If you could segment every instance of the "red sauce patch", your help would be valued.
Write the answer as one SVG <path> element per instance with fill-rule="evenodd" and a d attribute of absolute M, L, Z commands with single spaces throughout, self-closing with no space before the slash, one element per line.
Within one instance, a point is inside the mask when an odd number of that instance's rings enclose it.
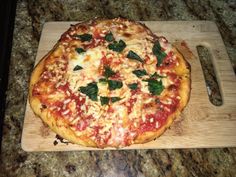
<path fill-rule="evenodd" d="M 171 99 L 171 104 L 164 104 L 160 102 L 159 104 L 159 108 L 156 114 L 152 114 L 146 115 L 145 120 L 144 122 L 143 119 L 140 125 L 140 133 L 144 133 L 143 132 L 156 130 L 163 126 L 166 122 L 169 115 L 170 116 L 175 110 L 176 112 L 177 106 L 178 108 L 179 100 L 176 98 L 168 98 Z M 177 94 L 177 93 L 178 92 L 174 93 Z"/>
<path fill-rule="evenodd" d="M 109 66 L 112 60 L 109 58 L 107 58 L 104 54 L 103 57 L 101 59 L 101 63 L 103 66 L 108 65 Z"/>
<path fill-rule="evenodd" d="M 162 69 L 167 68 L 172 68 L 176 66 L 176 61 L 177 60 L 173 59 L 173 55 L 174 55 L 172 51 L 170 52 L 169 52 L 165 59 L 164 59 L 162 64 L 161 67 Z"/>
<path fill-rule="evenodd" d="M 110 131 L 106 131 L 102 134 L 98 131 L 104 127 L 98 126 L 94 126 L 93 128 L 94 130 L 92 135 L 91 136 L 91 137 L 95 137 L 96 139 L 96 143 L 97 143 L 99 147 L 103 147 L 105 143 L 106 145 L 111 137 L 111 133 Z"/>
<path fill-rule="evenodd" d="M 93 118 L 93 116 L 91 115 L 83 119 L 81 119 L 79 120 L 76 126 L 76 130 L 81 131 L 85 130 L 90 123 L 90 122 Z"/>
<path fill-rule="evenodd" d="M 95 28 L 93 34 L 93 38 L 101 40 L 104 40 L 104 37 L 100 35 L 104 33 L 101 32 L 101 29 L 97 28 Z"/>
<path fill-rule="evenodd" d="M 127 106 L 128 110 L 128 114 L 130 114 L 132 111 L 132 107 L 133 109 L 134 104 L 137 100 L 137 98 L 130 98 L 128 102 L 129 104 Z"/>
<path fill-rule="evenodd" d="M 161 127 L 166 121 L 169 114 L 166 112 L 161 110 L 157 110 L 159 111 L 155 114 L 150 114 L 145 116 L 147 117 L 144 118 L 146 118 L 144 122 L 142 121 L 140 125 L 140 133 L 146 132 L 148 131 L 152 131 L 157 129 Z M 158 127 L 157 125 L 158 123 Z"/>

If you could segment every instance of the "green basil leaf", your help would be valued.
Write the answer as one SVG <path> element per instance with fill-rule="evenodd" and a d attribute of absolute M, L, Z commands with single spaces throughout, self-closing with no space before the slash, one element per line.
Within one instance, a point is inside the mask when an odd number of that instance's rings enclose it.
<path fill-rule="evenodd" d="M 120 81 L 112 80 L 108 80 L 108 84 L 109 90 L 113 90 L 121 88 L 123 85 L 124 84 Z"/>
<path fill-rule="evenodd" d="M 119 97 L 111 97 L 111 102 L 113 103 L 118 101 L 122 99 Z"/>
<path fill-rule="evenodd" d="M 138 84 L 136 83 L 131 83 L 133 84 L 128 84 L 128 87 L 132 90 L 136 90 L 138 88 Z"/>
<path fill-rule="evenodd" d="M 146 80 L 143 81 L 149 82 L 148 83 L 148 88 L 150 93 L 154 95 L 160 95 L 164 89 L 164 87 L 162 83 L 162 81 L 158 81 L 154 79 L 150 79 Z"/>
<path fill-rule="evenodd" d="M 98 89 L 97 83 L 95 82 L 91 82 L 93 83 L 89 83 L 87 86 L 83 86 L 79 88 L 80 92 L 81 92 L 87 95 L 91 100 L 96 101 L 97 101 Z"/>
<path fill-rule="evenodd" d="M 154 45 L 152 49 L 152 51 L 154 55 L 158 55 L 161 50 L 161 47 L 159 41 L 156 41 L 154 44 Z"/>
<path fill-rule="evenodd" d="M 80 67 L 82 66 L 76 65 L 73 70 L 74 71 L 80 70 L 84 68 Z"/>
<path fill-rule="evenodd" d="M 110 77 L 116 74 L 113 70 L 112 72 L 112 70 L 109 66 L 105 66 L 105 70 L 104 75 L 106 78 Z"/>
<path fill-rule="evenodd" d="M 164 51 L 161 50 L 161 47 L 159 41 L 156 41 L 152 49 L 153 54 L 157 57 L 157 66 L 160 66 L 162 63 L 164 59 L 167 55 Z"/>
<path fill-rule="evenodd" d="M 127 58 L 135 60 L 142 62 L 144 61 L 136 54 L 136 53 L 131 50 L 130 50 L 127 55 Z"/>
<path fill-rule="evenodd" d="M 78 54 L 83 53 L 86 51 L 82 48 L 77 48 L 75 49 Z"/>
<path fill-rule="evenodd" d="M 150 77 L 154 79 L 161 78 L 165 78 L 165 76 L 162 76 L 158 74 L 155 72 L 155 73 L 150 76 Z"/>
<path fill-rule="evenodd" d="M 101 105 L 108 105 L 109 103 L 109 98 L 107 97 L 100 97 Z"/>
<path fill-rule="evenodd" d="M 92 37 L 92 35 L 90 34 L 85 33 L 85 34 L 80 35 L 76 35 L 76 37 L 77 37 L 82 41 L 80 42 L 91 41 Z"/>
<path fill-rule="evenodd" d="M 109 42 L 110 42 L 114 41 L 114 37 L 112 33 L 110 32 L 105 35 L 105 40 Z"/>
<path fill-rule="evenodd" d="M 107 83 L 108 82 L 106 78 L 100 78 L 99 81 L 101 83 Z"/>
<path fill-rule="evenodd" d="M 126 46 L 125 42 L 123 40 L 119 40 L 119 42 L 115 41 L 112 43 L 108 45 L 108 48 L 111 50 L 118 52 L 122 52 L 123 50 Z"/>
<path fill-rule="evenodd" d="M 135 70 L 131 72 L 136 75 L 136 76 L 140 78 L 141 77 L 145 75 L 147 75 L 149 74 L 145 71 L 147 70 L 142 69 L 144 70 Z"/>

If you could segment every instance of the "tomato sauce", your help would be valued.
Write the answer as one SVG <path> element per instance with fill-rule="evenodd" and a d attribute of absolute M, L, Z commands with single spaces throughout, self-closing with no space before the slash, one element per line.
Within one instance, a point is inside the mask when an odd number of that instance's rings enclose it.
<path fill-rule="evenodd" d="M 98 146 L 102 147 L 103 145 L 108 143 L 108 142 L 111 137 L 111 131 L 106 131 L 102 134 L 98 131 L 104 127 L 101 126 L 94 126 L 93 128 L 93 132 L 91 136 L 91 137 L 95 137 L 97 139 L 95 140 L 98 145 Z"/>
<path fill-rule="evenodd" d="M 134 104 L 137 100 L 137 98 L 130 98 L 128 102 L 129 104 L 127 106 L 128 110 L 128 114 L 130 114 L 132 111 L 132 107 L 133 109 Z"/>
<path fill-rule="evenodd" d="M 106 57 L 104 53 L 103 56 L 101 59 L 101 63 L 103 66 L 108 65 L 109 66 L 112 60 L 111 59 Z"/>
<path fill-rule="evenodd" d="M 82 118 L 78 121 L 76 126 L 76 130 L 81 131 L 85 130 L 92 120 L 93 119 L 95 118 L 91 115 L 88 116 L 83 118 Z"/>
<path fill-rule="evenodd" d="M 144 122 L 143 119 L 140 125 L 140 133 L 144 133 L 143 132 L 156 130 L 163 126 L 166 122 L 168 117 L 169 116 L 177 109 L 179 102 L 179 100 L 175 98 L 170 98 L 171 100 L 171 104 L 164 104 L 160 102 L 160 107 L 162 107 L 163 108 L 159 108 L 157 112 L 154 114 L 152 114 L 146 115 L 145 120 Z M 164 110 L 167 109 L 168 109 L 168 111 Z"/>
<path fill-rule="evenodd" d="M 88 121 L 86 118 L 85 120 L 83 119 L 77 122 L 79 123 L 76 125 L 76 129 L 79 131 L 81 131 L 85 130 L 88 125 Z"/>
<path fill-rule="evenodd" d="M 104 40 L 104 37 L 100 35 L 103 34 L 100 29 L 96 28 L 95 29 L 93 33 L 93 38 L 101 40 Z"/>
<path fill-rule="evenodd" d="M 158 69 L 162 70 L 165 69 L 170 69 L 175 67 L 176 65 L 176 60 L 173 60 L 173 56 L 174 54 L 172 51 L 168 53 L 168 54 L 163 61 L 161 65 L 162 66 L 158 66 Z"/>

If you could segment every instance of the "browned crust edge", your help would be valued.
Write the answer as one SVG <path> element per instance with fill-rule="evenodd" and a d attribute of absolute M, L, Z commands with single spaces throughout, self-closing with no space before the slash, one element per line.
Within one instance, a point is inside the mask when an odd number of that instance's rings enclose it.
<path fill-rule="evenodd" d="M 61 119 L 56 119 L 50 114 L 49 110 L 45 109 L 42 112 L 40 100 L 38 98 L 32 97 L 32 93 L 33 85 L 39 80 L 40 76 L 43 71 L 44 67 L 44 62 L 47 57 L 51 55 L 58 46 L 61 39 L 57 43 L 53 48 L 53 49 L 46 54 L 35 67 L 34 71 L 32 73 L 30 80 L 29 95 L 29 99 L 30 105 L 35 114 L 41 118 L 54 132 L 73 143 L 85 146 L 93 147 L 97 147 L 96 143 L 88 137 L 84 136 L 77 136 L 72 129 L 69 128 L 66 121 L 64 121 Z M 190 72 L 190 66 L 180 53 L 176 49 L 175 52 L 178 57 L 186 70 L 186 77 L 182 77 L 184 78 L 181 83 L 181 90 L 183 90 L 180 94 L 181 98 L 181 103 L 179 109 L 175 113 L 168 117 L 166 124 L 156 131 L 146 132 L 140 135 L 134 140 L 134 144 L 142 144 L 150 141 L 158 137 L 164 133 L 166 129 L 170 127 L 175 118 L 179 116 L 181 112 L 187 104 L 190 96 L 191 85 Z M 152 35 L 155 39 L 159 38 L 154 34 L 153 34 L 149 28 L 145 24 L 138 22 L 122 18 L 116 18 L 121 21 L 128 21 L 144 27 L 144 29 L 148 31 L 149 35 Z M 72 26 L 84 24 L 90 24 L 95 22 L 99 24 L 99 21 L 104 21 L 104 19 L 97 19 L 91 20 L 86 22 L 78 23 Z M 69 28 L 66 32 L 61 35 L 67 34 L 71 28 Z M 113 147 L 109 145 L 107 145 L 101 148 Z M 186 95 L 183 91 L 189 94 Z M 107 20 L 109 19 L 105 19 L 105 21 Z"/>

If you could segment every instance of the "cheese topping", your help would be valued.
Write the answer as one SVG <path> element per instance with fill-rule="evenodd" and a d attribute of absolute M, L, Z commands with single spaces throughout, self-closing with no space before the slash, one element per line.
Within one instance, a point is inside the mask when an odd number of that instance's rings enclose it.
<path fill-rule="evenodd" d="M 56 58 L 54 62 L 46 64 L 46 70 L 41 77 L 42 80 L 50 80 L 55 86 L 56 91 L 38 89 L 36 84 L 34 93 L 39 95 L 46 93 L 42 100 L 45 104 L 49 106 L 46 102 L 54 103 L 49 109 L 54 113 L 69 120 L 71 129 L 75 131 L 78 136 L 85 134 L 90 136 L 95 142 L 97 146 L 102 147 L 107 144 L 114 146 L 124 146 L 133 142 L 136 136 L 143 132 L 156 130 L 161 126 L 166 115 L 170 115 L 172 110 L 171 105 L 176 106 L 180 99 L 179 93 L 173 90 L 176 100 L 165 92 L 174 85 L 178 87 L 179 78 L 169 76 L 170 69 L 178 66 L 171 46 L 164 37 L 157 39 L 149 34 L 141 25 L 135 25 L 131 22 L 127 22 L 119 25 L 119 22 L 113 21 L 109 28 L 103 23 L 94 24 L 89 29 L 79 25 L 73 28 L 73 30 L 62 37 L 68 42 L 61 42 L 59 51 L 53 55 L 58 57 L 58 52 L 62 53 L 67 57 L 62 59 Z M 169 114 L 162 114 L 164 109 Z"/>

